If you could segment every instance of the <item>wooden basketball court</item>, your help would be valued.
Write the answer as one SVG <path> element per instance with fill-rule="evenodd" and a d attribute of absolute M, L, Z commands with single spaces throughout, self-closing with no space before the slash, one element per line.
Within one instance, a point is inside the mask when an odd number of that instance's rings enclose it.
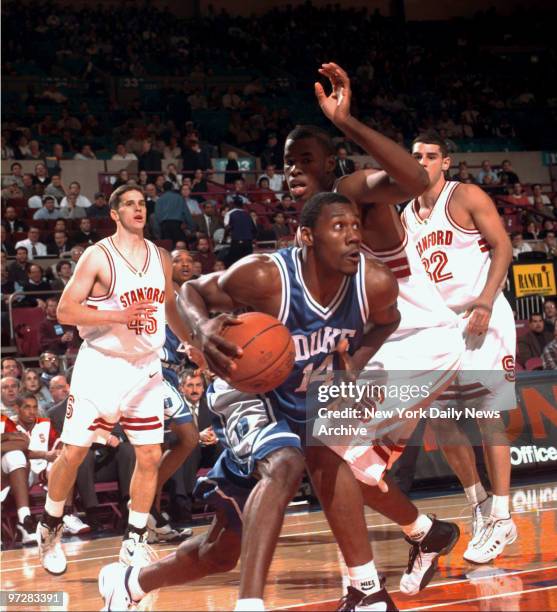
<path fill-rule="evenodd" d="M 428 588 L 412 599 L 397 592 L 399 579 L 407 564 L 408 547 L 397 527 L 376 513 L 368 511 L 368 523 L 377 565 L 386 576 L 389 589 L 401 610 L 442 610 L 461 611 L 494 610 L 557 610 L 557 482 L 512 488 L 511 505 L 520 536 L 494 564 L 475 566 L 461 559 L 469 534 L 468 507 L 462 494 L 422 499 L 418 503 L 419 509 L 458 522 L 463 535 L 452 553 L 443 559 L 438 573 Z M 322 512 L 302 512 L 287 515 L 268 581 L 265 598 L 269 609 L 306 610 L 334 610 L 342 591 L 342 560 Z M 64 544 L 69 563 L 67 573 L 59 578 L 48 575 L 39 565 L 36 547 L 2 552 L 1 560 L 2 569 L 1 590 L 64 590 L 67 599 L 65 607 L 24 607 L 39 610 L 99 610 L 102 605 L 97 588 L 98 571 L 103 565 L 116 560 L 119 551 L 120 537 L 86 541 L 72 539 Z M 207 578 L 198 582 L 162 590 L 143 601 L 140 610 L 231 610 L 235 606 L 240 573 L 236 571 Z M 167 545 L 158 545 L 154 547 L 161 556 L 174 549 Z M 22 610 L 22 606 L 7 609 Z"/>

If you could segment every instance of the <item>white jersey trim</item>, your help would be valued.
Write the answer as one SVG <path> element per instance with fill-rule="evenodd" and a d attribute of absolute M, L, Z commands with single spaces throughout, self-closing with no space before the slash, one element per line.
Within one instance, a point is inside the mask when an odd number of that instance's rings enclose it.
<path fill-rule="evenodd" d="M 444 208 L 445 214 L 450 224 L 457 230 L 465 234 L 470 235 L 475 235 L 480 234 L 479 229 L 468 229 L 461 226 L 455 221 L 451 215 L 449 210 L 449 206 L 451 199 L 453 195 L 460 183 L 451 181 L 446 183 L 451 185 L 449 194 L 448 194 L 446 199 Z"/>
<path fill-rule="evenodd" d="M 99 296 L 89 296 L 86 301 L 103 301 L 109 299 L 112 295 L 115 287 L 116 281 L 116 269 L 115 264 L 109 249 L 103 244 L 99 242 L 96 246 L 100 247 L 105 254 L 108 260 L 111 278 L 109 286 L 108 292 L 103 295 Z"/>
<path fill-rule="evenodd" d="M 367 324 L 369 317 L 369 306 L 367 296 L 365 281 L 366 262 L 364 253 L 360 253 L 360 265 L 358 273 L 357 294 L 363 325 Z"/>
<path fill-rule="evenodd" d="M 270 257 L 277 267 L 281 278 L 281 302 L 278 319 L 281 323 L 285 324 L 288 318 L 290 302 L 290 285 L 286 265 L 282 257 L 279 254 L 275 253 L 270 255 Z"/>

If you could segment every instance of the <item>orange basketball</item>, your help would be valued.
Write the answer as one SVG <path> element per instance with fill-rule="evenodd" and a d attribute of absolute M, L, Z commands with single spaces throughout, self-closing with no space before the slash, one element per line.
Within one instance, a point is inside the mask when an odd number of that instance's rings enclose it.
<path fill-rule="evenodd" d="M 230 383 L 238 390 L 251 393 L 265 393 L 275 388 L 284 382 L 289 375 L 294 364 L 295 354 L 294 343 L 287 328 L 275 318 L 269 315 L 257 312 L 251 312 L 239 315 L 242 324 L 225 327 L 221 335 L 227 340 L 240 346 L 243 350 L 243 354 L 235 359 L 237 367 L 230 378 Z"/>

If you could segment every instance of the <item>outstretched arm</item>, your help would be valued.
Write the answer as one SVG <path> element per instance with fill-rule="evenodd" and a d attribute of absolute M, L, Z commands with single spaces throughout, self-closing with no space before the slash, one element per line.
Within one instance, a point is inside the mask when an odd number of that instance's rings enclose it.
<path fill-rule="evenodd" d="M 351 91 L 349 78 L 346 72 L 335 63 L 325 63 L 318 71 L 330 80 L 332 92 L 328 97 L 320 83 L 315 84 L 316 97 L 323 112 L 349 139 L 355 142 L 379 163 L 383 171 L 357 172 L 342 180 L 343 193 L 359 203 L 397 204 L 418 196 L 429 186 L 429 180 L 427 174 L 411 155 L 395 142 L 362 123 L 350 114 Z"/>

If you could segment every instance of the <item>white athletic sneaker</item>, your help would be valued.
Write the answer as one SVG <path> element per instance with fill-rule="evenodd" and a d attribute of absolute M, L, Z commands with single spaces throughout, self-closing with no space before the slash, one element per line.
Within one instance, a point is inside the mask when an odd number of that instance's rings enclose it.
<path fill-rule="evenodd" d="M 36 532 L 39 549 L 39 556 L 41 564 L 45 570 L 52 574 L 57 575 L 63 574 L 67 568 L 67 561 L 61 543 L 63 527 L 61 522 L 55 529 L 51 529 L 39 521 Z"/>
<path fill-rule="evenodd" d="M 64 533 L 72 535 L 78 535 L 90 532 L 91 528 L 88 524 L 84 523 L 75 513 L 71 515 L 66 515 L 63 517 Z"/>
<path fill-rule="evenodd" d="M 123 540 L 120 551 L 119 558 L 120 563 L 126 566 L 140 567 L 144 567 L 149 565 L 158 559 L 158 557 L 154 550 L 147 544 L 147 531 L 142 535 L 130 531 L 127 535 L 127 538 Z"/>
<path fill-rule="evenodd" d="M 483 529 L 485 521 L 489 515 L 491 508 L 491 502 L 490 504 L 491 497 L 488 496 L 484 501 L 474 506 L 472 514 L 472 536 L 467 546 L 467 548 L 463 556 L 465 558 L 469 551 L 477 544 L 483 533 Z"/>
<path fill-rule="evenodd" d="M 36 525 L 32 517 L 27 515 L 22 523 L 17 523 L 16 527 L 21 537 L 21 541 L 23 545 L 30 544 L 37 544 L 38 540 L 37 541 Z"/>
<path fill-rule="evenodd" d="M 484 517 L 483 522 L 483 526 L 480 534 L 473 546 L 469 546 L 463 555 L 465 560 L 479 564 L 487 563 L 493 560 L 502 553 L 506 545 L 514 542 L 517 537 L 517 529 L 511 517 L 497 520 L 490 517 Z"/>
<path fill-rule="evenodd" d="M 137 602 L 132 600 L 126 584 L 126 574 L 132 569 L 119 563 L 115 562 L 103 567 L 99 573 L 98 582 L 98 586 L 100 594 L 103 598 L 105 604 L 101 611 L 104 612 L 135 610 Z"/>
<path fill-rule="evenodd" d="M 460 534 L 459 528 L 455 523 L 443 521 L 432 518 L 433 522 L 432 526 L 424 538 L 419 542 L 406 538 L 411 546 L 407 568 L 400 580 L 400 591 L 407 595 L 414 595 L 426 587 L 433 577 L 437 568 L 440 556 L 448 554 L 455 546 Z"/>

